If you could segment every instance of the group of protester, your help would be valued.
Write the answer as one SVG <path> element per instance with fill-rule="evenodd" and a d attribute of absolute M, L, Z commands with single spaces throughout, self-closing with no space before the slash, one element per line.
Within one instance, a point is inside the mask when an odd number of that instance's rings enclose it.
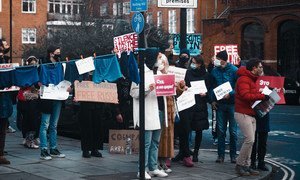
<path fill-rule="evenodd" d="M 151 176 L 166 177 L 172 172 L 170 168 L 170 159 L 174 162 L 182 161 L 186 167 L 193 167 L 195 162 L 197 162 L 202 139 L 202 131 L 209 128 L 208 113 L 208 102 L 217 113 L 218 156 L 215 163 L 224 163 L 226 146 L 225 141 L 227 126 L 229 122 L 230 144 L 230 163 L 236 163 L 236 172 L 243 176 L 260 174 L 256 169 L 267 170 L 264 163 L 264 158 L 266 151 L 266 146 L 268 127 L 268 115 L 264 117 L 264 125 L 260 125 L 261 132 L 256 131 L 256 115 L 251 106 L 255 100 L 265 100 L 269 97 L 260 93 L 255 84 L 256 79 L 263 73 L 261 61 L 254 59 L 250 60 L 245 67 L 238 68 L 228 62 L 228 56 L 226 51 L 219 52 L 210 66 L 211 70 L 206 67 L 202 55 L 191 57 L 188 50 L 184 48 L 180 53 L 179 58 L 174 65 L 187 70 L 184 80 L 176 83 L 176 95 L 157 97 L 155 91 L 155 83 L 152 75 L 159 74 L 168 74 L 168 67 L 174 63 L 157 49 L 146 49 L 145 76 L 145 179 L 151 179 Z M 57 126 L 63 102 L 58 100 L 47 100 L 39 98 L 39 89 L 47 81 L 58 83 L 64 80 L 63 66 L 56 67 L 60 64 L 60 48 L 56 46 L 49 46 L 46 57 L 47 69 L 40 72 L 41 76 L 38 83 L 21 88 L 17 96 L 18 101 L 17 105 L 18 117 L 22 119 L 22 133 L 24 140 L 23 144 L 27 147 L 41 150 L 40 159 L 49 160 L 53 157 L 62 158 L 66 156 L 57 149 Z M 103 149 L 103 140 L 104 132 L 103 123 L 107 110 L 112 114 L 111 118 L 117 121 L 120 129 L 129 128 L 130 106 L 133 105 L 133 113 L 134 127 L 139 127 L 139 80 L 131 74 L 134 70 L 128 68 L 128 61 L 121 58 L 131 58 L 131 62 L 136 63 L 132 54 L 128 56 L 125 52 L 119 60 L 122 77 L 115 81 L 118 87 L 119 105 L 96 102 L 80 102 L 79 113 L 79 121 L 81 129 L 81 142 L 82 156 L 86 158 L 103 156 L 98 150 Z M 12 112 L 12 99 L 9 92 L 0 92 L 0 104 L 1 108 L 0 115 L 0 164 L 7 164 L 11 163 L 4 157 L 5 136 L 8 119 Z M 195 105 L 182 111 L 177 111 L 176 99 L 191 86 L 191 82 L 204 80 L 208 93 L 195 94 Z M 229 82 L 233 90 L 218 101 L 212 90 L 225 82 Z M 237 130 L 237 123 L 245 137 L 240 153 L 236 158 Z M 179 153 L 174 157 L 174 131 L 178 131 L 179 141 Z M 189 136 L 191 131 L 195 131 L 195 137 L 194 152 L 189 149 Z M 31 66 L 37 66 L 38 60 L 34 57 L 29 57 L 25 64 Z M 92 80 L 92 73 L 85 73 L 79 80 Z M 179 129 L 174 128 L 176 118 L 179 119 Z M 72 85 L 67 91 L 71 92 L 75 90 Z M 0 51 L 0 58 L 4 49 L 3 47 Z M 256 140 L 260 147 L 256 149 Z M 256 167 L 257 156 L 259 165 Z M 258 156 L 255 154 L 258 149 Z M 77 101 L 75 96 L 73 101 Z"/>

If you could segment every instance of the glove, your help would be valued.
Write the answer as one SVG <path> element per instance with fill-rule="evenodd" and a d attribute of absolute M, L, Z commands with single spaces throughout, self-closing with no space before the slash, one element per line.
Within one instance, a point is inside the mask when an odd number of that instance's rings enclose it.
<path fill-rule="evenodd" d="M 265 95 L 265 99 L 263 99 L 267 101 L 271 98 L 270 97 L 269 95 Z"/>

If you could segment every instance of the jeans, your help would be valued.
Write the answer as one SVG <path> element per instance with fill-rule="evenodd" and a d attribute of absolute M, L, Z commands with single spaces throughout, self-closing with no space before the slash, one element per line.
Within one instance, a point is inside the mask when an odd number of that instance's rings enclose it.
<path fill-rule="evenodd" d="M 8 118 L 0 118 L 0 156 L 4 156 L 4 152 L 5 142 L 6 134 L 8 122 Z"/>
<path fill-rule="evenodd" d="M 161 130 L 162 129 L 157 129 L 159 130 L 145 130 L 145 170 L 153 171 L 157 169 L 158 169 L 157 163 L 158 157 L 158 149 L 160 140 Z M 165 116 L 163 115 L 164 112 L 160 111 L 159 113 L 160 115 L 160 119 L 161 121 L 165 119 L 161 117 Z"/>
<path fill-rule="evenodd" d="M 223 104 L 218 104 L 217 114 L 216 112 L 217 117 L 217 121 L 218 145 L 218 156 L 224 158 L 225 154 L 225 142 L 227 127 L 228 121 L 229 123 L 230 143 L 230 156 L 231 158 L 235 158 L 236 154 L 237 138 L 237 124 L 234 117 L 234 105 L 232 104 Z"/>
<path fill-rule="evenodd" d="M 57 124 L 59 119 L 62 103 L 61 101 L 54 101 L 52 105 L 52 112 L 53 113 L 49 114 L 42 113 L 40 129 L 40 149 L 47 149 L 48 145 L 47 138 L 47 131 L 49 127 L 49 139 L 50 149 L 55 149 L 57 146 Z"/>
<path fill-rule="evenodd" d="M 258 164 L 259 166 L 263 166 L 265 165 L 264 160 L 266 154 L 267 146 L 268 132 L 257 132 L 256 130 L 255 136 L 255 140 L 252 148 L 251 159 L 251 165 L 255 165 L 256 163 L 256 159 L 258 160 Z"/>

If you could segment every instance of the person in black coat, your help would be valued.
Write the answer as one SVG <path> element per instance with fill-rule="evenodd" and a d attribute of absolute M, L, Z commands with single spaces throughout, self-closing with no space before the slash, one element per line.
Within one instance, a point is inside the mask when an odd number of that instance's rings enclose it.
<path fill-rule="evenodd" d="M 254 169 L 258 169 L 264 171 L 268 171 L 268 169 L 265 165 L 264 158 L 265 158 L 267 145 L 268 133 L 270 130 L 270 126 L 269 124 L 270 116 L 268 112 L 264 117 L 255 116 L 256 122 L 256 126 L 255 139 L 252 150 L 251 157 L 251 167 Z M 258 165 L 256 167 L 256 160 L 258 161 Z"/>
<path fill-rule="evenodd" d="M 191 130 L 192 130 L 196 132 L 195 140 L 195 144 L 193 156 L 193 162 L 198 162 L 198 152 L 201 144 L 202 138 L 202 131 L 209 128 L 207 103 L 209 99 L 208 98 L 207 93 L 198 93 L 200 94 L 195 94 L 195 100 L 196 104 L 190 108 L 189 107 L 189 112 L 191 120 Z M 189 69 L 187 70 L 185 78 L 186 85 L 191 88 L 191 82 L 194 81 L 199 81 L 204 80 L 207 89 L 210 89 L 209 77 L 209 73 L 206 70 L 202 56 L 197 56 L 192 58 L 191 64 Z"/>

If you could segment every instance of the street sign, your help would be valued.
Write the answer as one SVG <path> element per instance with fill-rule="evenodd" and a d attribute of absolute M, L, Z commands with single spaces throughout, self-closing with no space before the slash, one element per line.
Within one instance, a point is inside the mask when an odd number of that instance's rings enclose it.
<path fill-rule="evenodd" d="M 144 21 L 144 17 L 142 13 L 138 12 L 136 12 L 132 17 L 131 23 L 133 31 L 137 33 L 138 34 L 139 34 L 143 31 L 144 25 L 145 24 Z"/>
<path fill-rule="evenodd" d="M 197 8 L 197 1 L 199 0 L 184 0 L 180 1 L 168 0 L 158 0 L 158 7 L 176 8 Z"/>
<path fill-rule="evenodd" d="M 130 6 L 131 12 L 140 12 L 147 11 L 148 9 L 148 5 L 147 0 L 130 0 Z"/>

